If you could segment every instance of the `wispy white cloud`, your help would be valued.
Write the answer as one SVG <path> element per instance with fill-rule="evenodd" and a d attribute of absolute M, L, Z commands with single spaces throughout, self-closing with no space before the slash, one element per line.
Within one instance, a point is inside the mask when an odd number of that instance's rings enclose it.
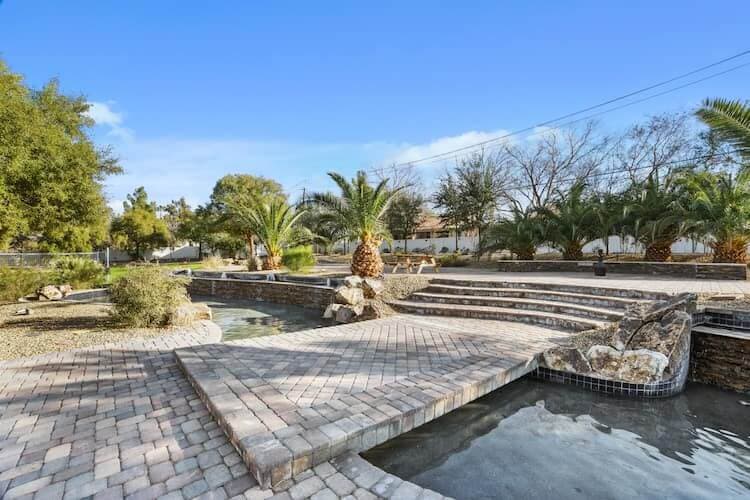
<path fill-rule="evenodd" d="M 123 126 L 124 116 L 122 113 L 114 111 L 111 106 L 113 103 L 97 102 L 89 102 L 90 106 L 87 115 L 95 121 L 96 125 L 109 128 L 108 134 L 120 140 L 133 140 L 134 136 L 133 131 Z"/>
<path fill-rule="evenodd" d="M 403 144 L 399 149 L 395 155 L 387 159 L 387 163 L 406 163 L 425 158 L 430 157 L 470 146 L 507 135 L 509 131 L 502 129 L 491 131 L 469 131 L 457 135 L 441 137 L 424 144 Z M 491 143 L 494 145 L 502 143 L 501 141 Z M 505 141 L 511 141 L 513 138 L 509 138 Z"/>
<path fill-rule="evenodd" d="M 309 192 L 331 189 L 331 184 L 326 173 L 333 170 L 351 176 L 356 170 L 410 161 L 470 145 L 506 134 L 506 130 L 482 131 L 471 131 L 452 136 L 441 137 L 422 144 L 400 143 L 381 141 L 357 143 L 310 143 L 287 141 L 260 141 L 240 138 L 234 139 L 186 138 L 174 137 L 144 138 L 135 134 L 126 127 L 124 114 L 113 109 L 109 103 L 94 102 L 89 113 L 100 126 L 109 127 L 108 134 L 115 138 L 113 146 L 125 171 L 123 175 L 109 177 L 106 183 L 112 209 L 119 213 L 125 196 L 139 186 L 144 186 L 152 199 L 161 204 L 183 196 L 193 206 L 206 202 L 216 181 L 224 175 L 232 173 L 245 173 L 264 176 L 278 180 L 293 197 L 299 196 L 304 188 Z M 432 165 L 426 164 L 421 167 L 428 170 Z"/>

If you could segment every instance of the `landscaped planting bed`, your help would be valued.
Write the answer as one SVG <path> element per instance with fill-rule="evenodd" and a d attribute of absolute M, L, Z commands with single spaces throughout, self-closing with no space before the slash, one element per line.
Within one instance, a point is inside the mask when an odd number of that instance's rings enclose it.
<path fill-rule="evenodd" d="M 0 359 L 4 360 L 37 355 L 49 352 L 73 349 L 138 338 L 148 338 L 175 333 L 178 328 L 123 328 L 118 326 L 110 315 L 111 305 L 101 303 L 52 302 L 0 304 Z M 15 315 L 18 310 L 26 308 L 30 310 L 30 315 Z"/>

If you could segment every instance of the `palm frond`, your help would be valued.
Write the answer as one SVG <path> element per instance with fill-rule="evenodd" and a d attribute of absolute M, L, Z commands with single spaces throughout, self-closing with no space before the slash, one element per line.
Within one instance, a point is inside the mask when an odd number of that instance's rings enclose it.
<path fill-rule="evenodd" d="M 750 159 L 750 107 L 747 102 L 719 98 L 715 99 L 706 99 L 696 115 L 716 133 L 719 139 L 730 144 L 741 151 L 741 155 L 746 159 Z"/>

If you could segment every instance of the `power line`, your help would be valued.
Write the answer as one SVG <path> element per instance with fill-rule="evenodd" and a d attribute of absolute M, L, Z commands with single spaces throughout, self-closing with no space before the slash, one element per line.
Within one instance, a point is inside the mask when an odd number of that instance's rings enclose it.
<path fill-rule="evenodd" d="M 596 172 L 587 174 L 585 178 L 613 176 L 619 174 L 628 173 L 648 169 L 656 169 L 676 165 L 682 165 L 701 160 L 705 160 L 715 158 L 724 157 L 735 154 L 747 152 L 747 149 L 740 148 L 735 150 L 709 154 L 686 158 L 660 163 L 657 165 L 646 165 L 638 167 L 616 169 L 602 172 Z M 513 190 L 528 189 L 534 186 L 531 184 L 523 185 L 511 185 L 504 188 L 509 191 Z M 574 182 L 582 178 L 579 176 L 566 178 L 557 179 L 553 185 L 569 182 Z"/>
<path fill-rule="evenodd" d="M 660 82 L 626 94 L 562 116 L 500 136 L 452 150 L 411 161 L 393 165 L 389 168 L 403 167 L 438 159 L 448 159 L 450 155 L 479 147 L 506 139 L 510 137 L 532 131 L 538 128 L 552 124 L 558 121 L 606 106 L 676 81 L 744 56 L 750 54 L 749 49 L 734 55 Z M 637 100 L 585 117 L 559 125 L 564 126 L 620 109 L 682 89 L 742 68 L 750 64 L 746 63 L 687 83 L 647 97 Z"/>

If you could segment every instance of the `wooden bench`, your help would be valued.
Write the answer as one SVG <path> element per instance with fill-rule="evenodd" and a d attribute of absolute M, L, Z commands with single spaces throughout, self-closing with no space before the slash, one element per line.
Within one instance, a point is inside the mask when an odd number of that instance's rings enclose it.
<path fill-rule="evenodd" d="M 439 272 L 441 265 L 439 261 L 435 257 L 430 255 L 410 254 L 403 254 L 399 255 L 391 255 L 384 257 L 384 264 L 392 266 L 391 273 L 396 273 L 399 268 L 404 268 L 407 273 L 411 273 L 414 268 L 417 268 L 416 274 L 421 274 L 422 270 L 426 268 L 432 268 L 434 272 Z"/>

